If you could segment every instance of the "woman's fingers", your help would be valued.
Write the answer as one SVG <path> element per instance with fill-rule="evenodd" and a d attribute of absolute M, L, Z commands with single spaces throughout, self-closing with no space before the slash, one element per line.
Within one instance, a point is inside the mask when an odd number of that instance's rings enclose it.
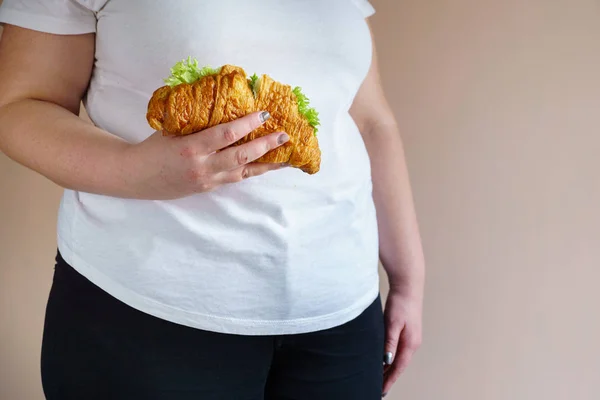
<path fill-rule="evenodd" d="M 256 112 L 230 122 L 218 125 L 192 135 L 188 135 L 183 139 L 188 141 L 188 145 L 197 151 L 196 155 L 207 155 L 224 148 L 238 141 L 260 126 L 272 116 L 266 111 Z"/>
<path fill-rule="evenodd" d="M 247 178 L 265 173 L 283 167 L 279 164 L 255 163 L 257 159 L 288 141 L 290 136 L 282 132 L 275 133 L 260 137 L 240 145 L 230 146 L 257 128 L 270 118 L 270 114 L 266 112 L 256 112 L 234 121 L 216 126 L 194 134 L 176 138 L 177 142 L 176 152 L 179 160 L 184 160 L 186 182 L 191 183 L 195 193 L 205 192 L 213 190 L 221 185 L 240 181 Z"/>
<path fill-rule="evenodd" d="M 399 378 L 403 372 L 409 364 L 411 360 L 413 355 L 413 351 L 402 351 L 397 358 L 389 368 L 385 370 L 384 374 L 384 378 L 383 393 L 387 394 L 394 384 Z"/>
<path fill-rule="evenodd" d="M 384 380 L 383 393 L 387 393 L 400 376 L 409 365 L 414 354 L 419 347 L 421 338 L 420 330 L 416 330 L 411 324 L 405 324 L 400 333 L 397 348 L 397 352 L 391 365 L 386 366 L 384 369 Z"/>
<path fill-rule="evenodd" d="M 389 320 L 386 324 L 385 346 L 384 363 L 388 366 L 392 365 L 396 358 L 399 348 L 399 343 L 401 334 L 404 327 L 404 322 L 400 320 Z"/>
<path fill-rule="evenodd" d="M 268 172 L 284 168 L 288 166 L 288 164 L 282 163 L 283 164 L 253 162 L 255 163 L 250 163 L 236 169 L 219 173 L 215 178 L 218 185 L 235 183 L 253 177 L 261 175 Z"/>
<path fill-rule="evenodd" d="M 211 172 L 217 173 L 227 171 L 235 170 L 256 160 L 270 151 L 280 146 L 289 140 L 289 136 L 283 132 L 279 132 L 264 136 L 238 146 L 233 146 L 209 156 L 207 160 Z"/>

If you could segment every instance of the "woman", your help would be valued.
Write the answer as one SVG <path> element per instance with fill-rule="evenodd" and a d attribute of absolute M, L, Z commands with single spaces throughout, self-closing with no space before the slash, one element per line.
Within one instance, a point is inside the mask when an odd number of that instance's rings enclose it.
<path fill-rule="evenodd" d="M 42 350 L 42 378 L 47 399 L 375 399 L 388 392 L 420 343 L 424 264 L 399 131 L 381 88 L 367 19 L 374 11 L 367 0 L 295 1 L 265 0 L 176 1 L 140 0 L 5 0 L 0 9 L 0 21 L 7 23 L 0 47 L 0 149 L 15 160 L 66 188 L 59 211 L 57 264 L 47 309 Z M 215 153 L 260 126 L 269 115 L 261 112 L 181 138 L 165 137 L 149 128 L 144 117 L 149 98 L 173 63 L 191 55 L 207 65 L 231 64 L 269 75 L 282 82 L 301 86 L 321 116 L 319 140 L 323 156 L 320 172 L 313 176 L 279 165 L 252 162 L 289 139 L 285 133 L 273 134 Z M 378 255 L 389 277 L 390 291 L 383 316 L 379 294 Z M 77 118 L 82 99 L 94 125 Z"/>

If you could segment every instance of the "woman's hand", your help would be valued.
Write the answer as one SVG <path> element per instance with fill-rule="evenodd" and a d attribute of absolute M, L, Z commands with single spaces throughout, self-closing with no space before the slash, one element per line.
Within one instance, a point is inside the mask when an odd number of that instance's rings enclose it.
<path fill-rule="evenodd" d="M 420 347 L 422 338 L 422 294 L 409 294 L 404 290 L 391 286 L 386 302 L 384 314 L 386 335 L 385 342 L 385 351 L 387 356 L 391 353 L 391 359 L 385 360 L 383 394 L 385 396 L 410 362 L 412 357 L 416 350 Z"/>
<path fill-rule="evenodd" d="M 141 143 L 127 147 L 123 153 L 123 171 L 137 198 L 161 200 L 178 198 L 197 193 L 210 191 L 222 185 L 237 182 L 250 177 L 259 175 L 286 166 L 280 164 L 252 163 L 258 158 L 289 140 L 288 134 L 282 133 L 275 133 L 255 139 L 242 145 L 226 148 L 263 124 L 270 116 L 268 112 L 257 112 L 234 121 L 216 126 L 194 134 L 177 137 L 164 137 L 161 132 L 157 132 Z"/>

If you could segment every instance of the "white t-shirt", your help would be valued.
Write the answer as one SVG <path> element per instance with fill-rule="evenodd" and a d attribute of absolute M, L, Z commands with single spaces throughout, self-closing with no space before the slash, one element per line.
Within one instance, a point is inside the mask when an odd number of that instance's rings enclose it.
<path fill-rule="evenodd" d="M 203 65 L 237 64 L 250 73 L 265 73 L 277 80 L 302 87 L 321 116 L 319 140 L 322 151 L 321 172 L 311 176 L 290 167 L 207 193 L 170 201 L 131 200 L 65 190 L 59 210 L 58 247 L 66 261 L 89 280 L 119 300 L 144 312 L 182 325 L 218 332 L 251 335 L 293 334 L 331 328 L 357 317 L 379 295 L 378 237 L 369 160 L 363 140 L 348 111 L 370 65 L 372 47 L 365 18 L 375 12 L 367 0 L 353 0 L 5 0 L 0 9 L 0 21 L 54 34 L 78 34 L 96 32 L 96 63 L 84 105 L 95 125 L 134 144 L 154 133 L 145 120 L 148 101 L 174 63 L 191 55 Z"/>

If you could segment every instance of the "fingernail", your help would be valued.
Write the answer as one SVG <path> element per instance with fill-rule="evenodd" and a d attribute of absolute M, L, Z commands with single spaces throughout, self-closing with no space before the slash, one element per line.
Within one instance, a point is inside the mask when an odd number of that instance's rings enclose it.
<path fill-rule="evenodd" d="M 393 360 L 393 353 L 391 352 L 386 352 L 384 358 L 384 363 L 388 365 L 391 365 Z"/>
<path fill-rule="evenodd" d="M 277 143 L 280 145 L 286 143 L 288 140 L 289 142 L 289 136 L 286 134 L 284 133 L 278 136 Z"/>
<path fill-rule="evenodd" d="M 289 164 L 287 163 L 281 163 L 279 167 L 281 168 L 285 168 L 289 166 Z"/>
<path fill-rule="evenodd" d="M 271 117 L 270 113 L 268 111 L 264 111 L 260 113 L 259 117 L 261 122 L 263 123 L 270 119 Z"/>

